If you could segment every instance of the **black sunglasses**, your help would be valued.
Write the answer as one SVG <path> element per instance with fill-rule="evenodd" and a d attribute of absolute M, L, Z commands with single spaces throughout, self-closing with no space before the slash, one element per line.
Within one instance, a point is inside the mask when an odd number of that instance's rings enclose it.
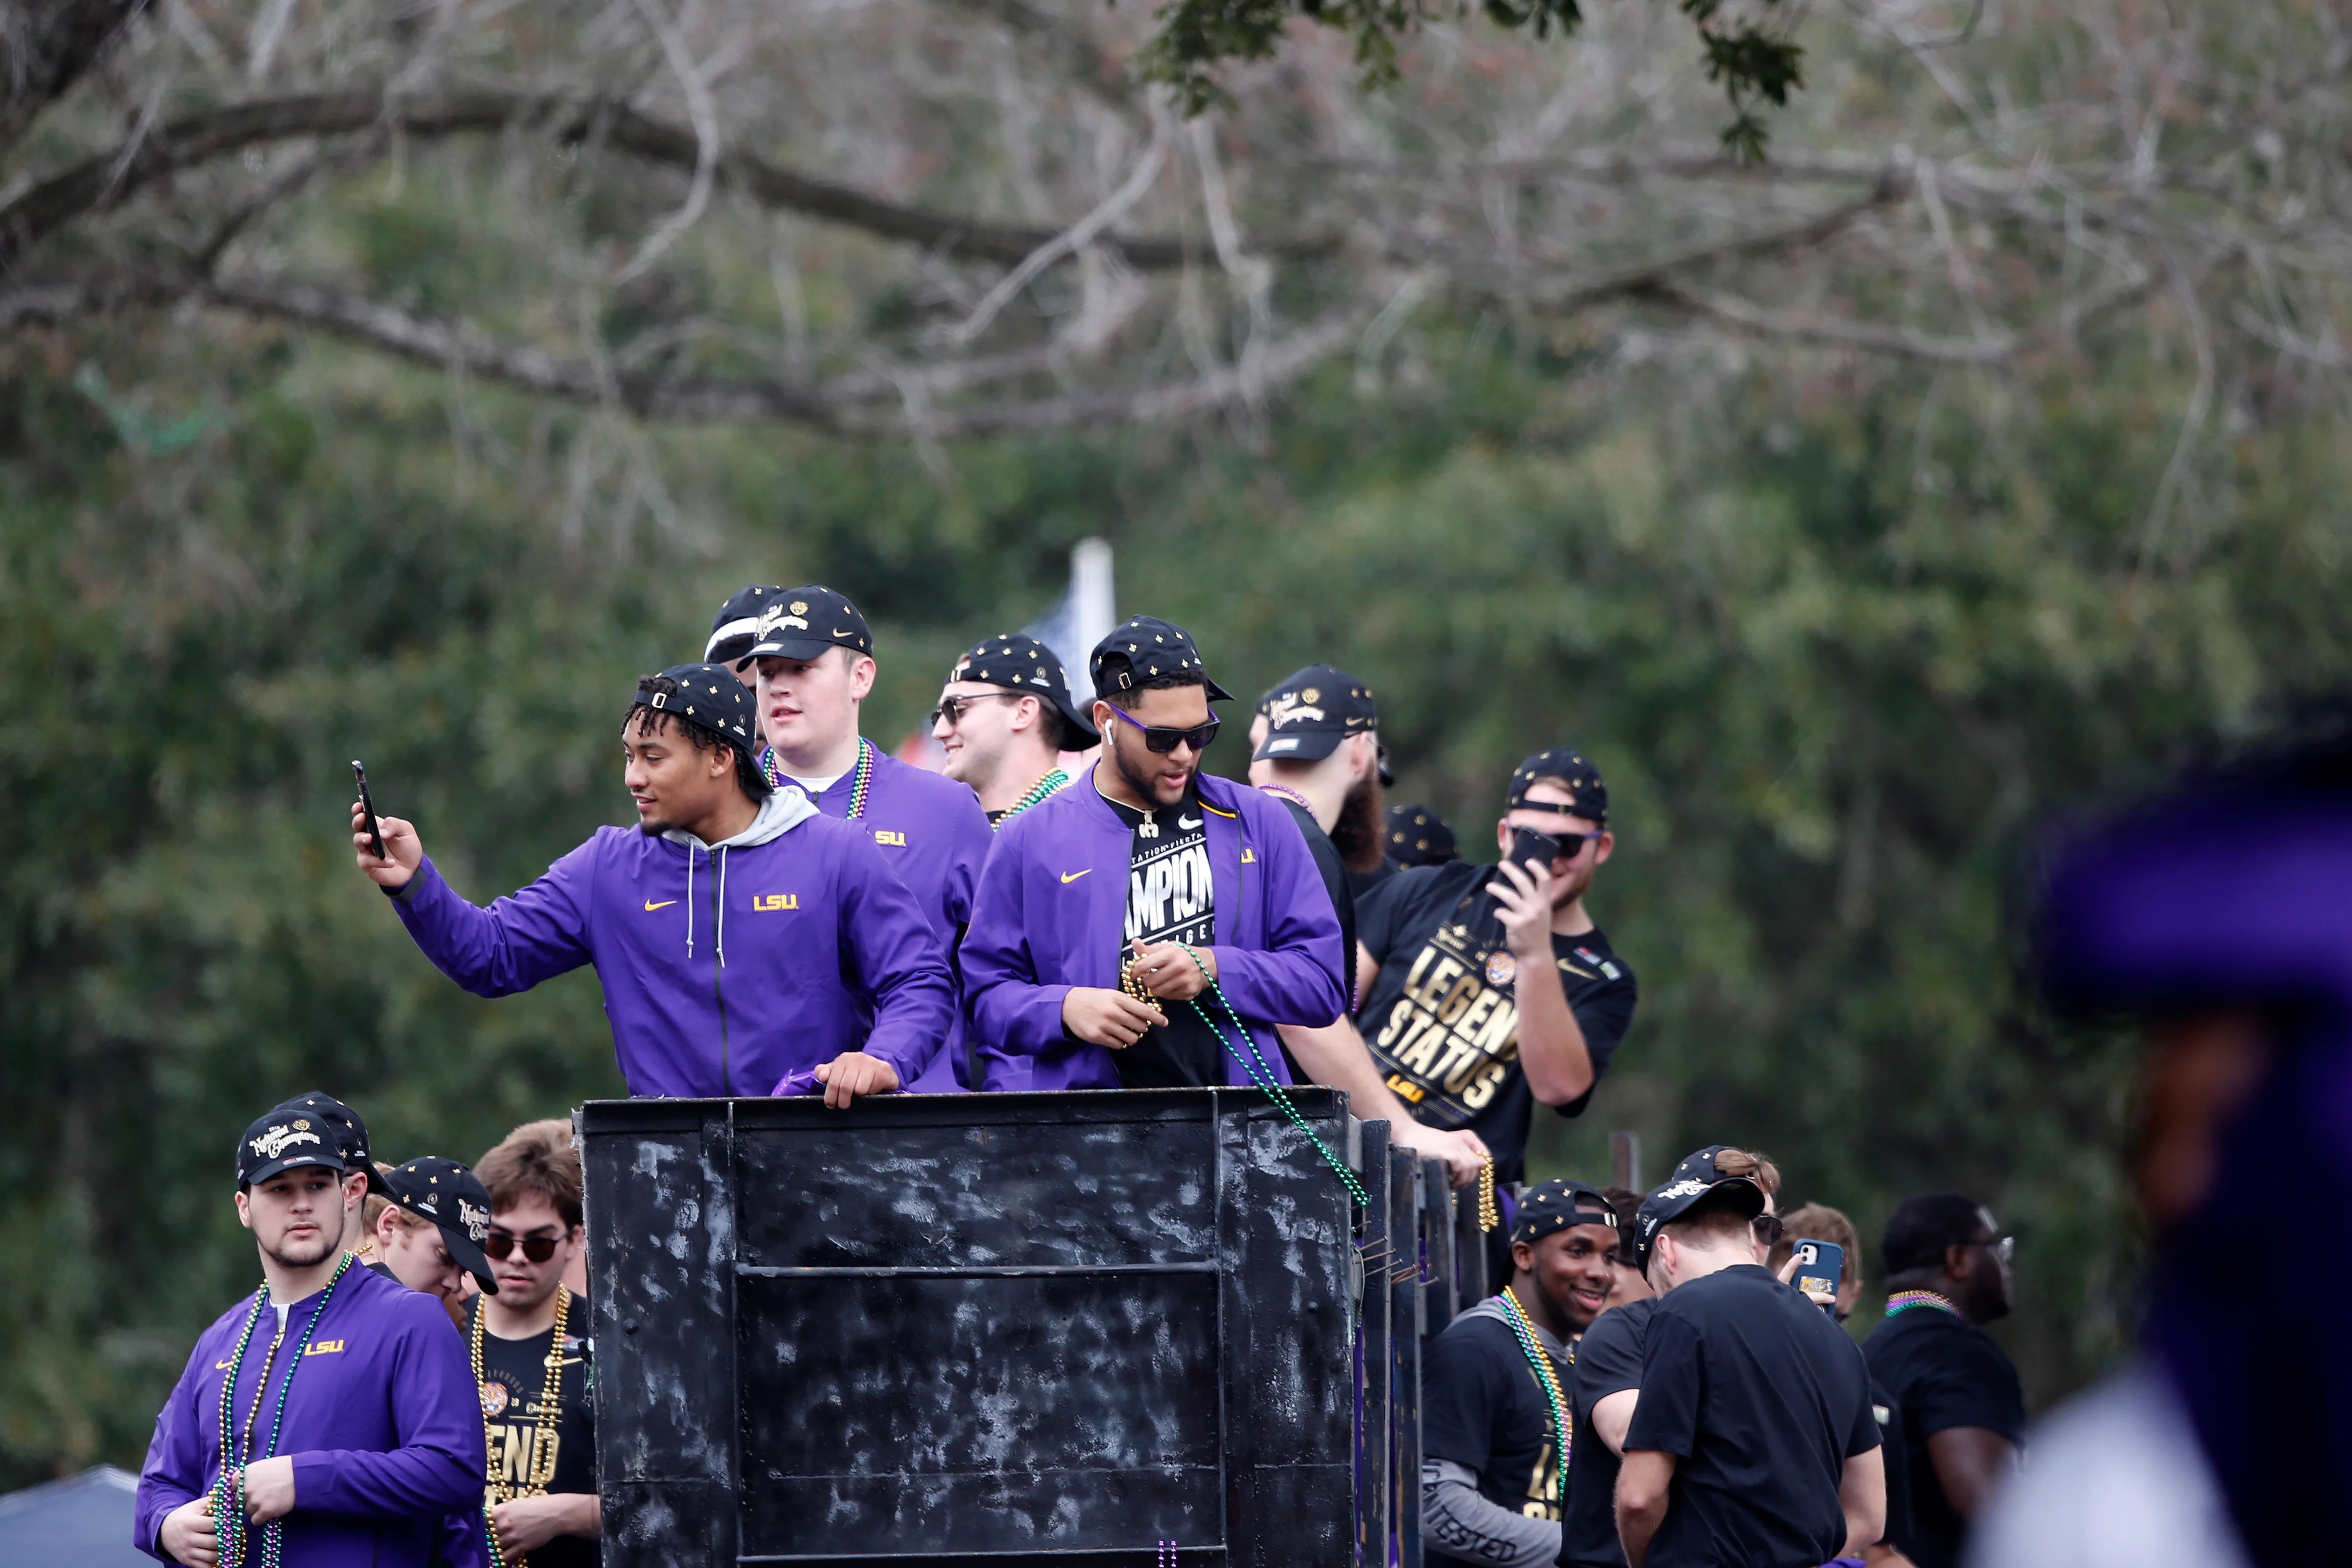
<path fill-rule="evenodd" d="M 1769 1247 L 1780 1243 L 1785 1233 L 1785 1223 L 1781 1218 L 1772 1213 L 1757 1216 L 1751 1222 L 1751 1228 L 1758 1244 Z"/>
<path fill-rule="evenodd" d="M 519 1247 L 529 1262 L 543 1263 L 551 1260 L 559 1243 L 560 1238 L 542 1236 L 519 1238 L 503 1231 L 492 1230 L 483 1242 L 483 1250 L 492 1260 L 504 1260 Z"/>
<path fill-rule="evenodd" d="M 970 705 L 985 700 L 999 700 L 1020 701 L 1024 694 L 1003 692 L 944 697 L 929 716 L 929 722 L 933 727 L 943 722 L 951 729 L 958 726 L 964 711 Z"/>
<path fill-rule="evenodd" d="M 1111 712 L 1131 727 L 1141 731 L 1148 749 L 1156 754 L 1170 754 L 1180 745 L 1189 745 L 1197 754 L 1214 740 L 1222 721 L 1214 716 L 1202 725 L 1185 729 L 1147 726 L 1134 719 L 1115 705 L 1106 703 Z"/>

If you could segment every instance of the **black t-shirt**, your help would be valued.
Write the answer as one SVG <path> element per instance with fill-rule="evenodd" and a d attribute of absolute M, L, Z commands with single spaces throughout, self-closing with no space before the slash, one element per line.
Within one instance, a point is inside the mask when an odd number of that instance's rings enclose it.
<path fill-rule="evenodd" d="M 1427 1345 L 1423 1377 L 1422 1450 L 1424 1460 L 1444 1459 L 1463 1466 L 1476 1474 L 1478 1493 L 1487 1500 L 1523 1516 L 1556 1521 L 1560 1517 L 1549 1396 L 1514 1333 L 1498 1310 L 1484 1302 L 1457 1316 Z M 1553 1364 L 1565 1394 L 1574 1363 Z M 1460 1561 L 1433 1551 L 1432 1561 Z"/>
<path fill-rule="evenodd" d="M 1205 841 L 1205 817 L 1195 795 L 1189 791 L 1179 804 L 1147 814 L 1117 800 L 1104 800 L 1131 830 L 1130 873 L 1119 961 L 1133 952 L 1132 942 L 1179 941 L 1198 949 L 1214 944 L 1214 880 Z M 1224 1083 L 1224 1046 L 1190 1002 L 1162 1001 L 1167 1022 L 1149 1029 L 1133 1046 L 1113 1053 L 1125 1088 L 1214 1085 Z M 1214 994 L 1204 994 L 1202 1003 L 1216 1014 Z M 1220 1017 L 1220 1025 L 1229 1030 L 1233 1025 Z"/>
<path fill-rule="evenodd" d="M 1667 1512 L 1650 1546 L 1650 1568 L 1815 1568 L 1839 1552 L 1847 1533 L 1839 1490 L 1845 1458 L 1877 1448 L 1881 1437 L 1869 1396 L 1867 1368 L 1858 1348 L 1818 1306 L 1759 1266 L 1744 1263 L 1681 1285 L 1659 1299 L 1647 1328 L 1640 1393 L 1624 1447 L 1676 1456 Z"/>
<path fill-rule="evenodd" d="M 2020 1378 L 2009 1358 L 1989 1336 L 1956 1313 L 1923 1304 L 1898 1311 L 1883 1321 L 1864 1344 L 1870 1368 L 1903 1407 L 1902 1468 L 1907 1472 L 1911 1520 L 1907 1535 L 1894 1536 L 1896 1544 L 1921 1568 L 1952 1568 L 1960 1562 L 1967 1524 L 1948 1500 L 1936 1474 L 1927 1442 L 1934 1433 L 1957 1427 L 1980 1427 L 2020 1444 L 2027 1421 Z"/>
<path fill-rule="evenodd" d="M 1883 1541 L 1896 1543 L 1910 1537 L 1913 1528 L 1906 1437 L 1906 1428 L 1900 1401 L 1874 1372 L 1870 1383 L 1874 1414 L 1879 1425 L 1885 1458 L 1886 1510 Z"/>
<path fill-rule="evenodd" d="M 1358 924 L 1354 892 L 1337 850 L 1312 813 L 1286 796 L 1276 795 L 1301 830 L 1335 909 L 1339 926 L 1343 956 L 1343 977 L 1349 1008 L 1353 1009 L 1356 985 Z"/>
<path fill-rule="evenodd" d="M 1486 888 L 1497 868 L 1457 863 L 1406 869 L 1379 884 L 1358 904 L 1360 940 L 1381 969 L 1359 1017 L 1359 1028 L 1390 1085 L 1424 1124 L 1450 1130 L 1471 1126 L 1494 1154 L 1498 1180 L 1521 1180 L 1533 1099 L 1517 1057 L 1515 965 Z M 1634 977 L 1597 928 L 1578 936 L 1553 936 L 1553 950 L 1569 1003 L 1585 1039 L 1597 1082 L 1633 1019 L 1637 995 Z M 1558 1110 L 1565 1116 L 1581 1113 L 1591 1092 Z"/>
<path fill-rule="evenodd" d="M 508 1340 L 485 1331 L 482 1337 L 483 1382 L 481 1391 L 490 1472 L 514 1490 L 527 1485 L 530 1474 L 553 1329 L 526 1339 Z M 555 1444 L 552 1476 L 544 1488 L 550 1493 L 593 1493 L 598 1490 L 595 1463 L 591 1341 L 569 1332 L 565 1335 L 558 1419 L 547 1438 Z M 600 1561 L 599 1542 L 585 1537 L 560 1536 L 527 1553 L 532 1568 L 595 1568 Z M 567 1330 L 586 1323 L 586 1304 L 575 1296 L 568 1314 Z"/>
<path fill-rule="evenodd" d="M 1559 1563 L 1570 1568 L 1623 1568 L 1625 1561 L 1615 1524 L 1614 1492 L 1622 1461 L 1592 1427 L 1592 1409 L 1609 1395 L 1641 1387 L 1647 1324 L 1657 1301 L 1647 1298 L 1602 1312 L 1579 1342 L 1574 1379 L 1570 1393 L 1572 1418 L 1571 1453 Z"/>
<path fill-rule="evenodd" d="M 1405 869 L 1398 861 L 1384 854 L 1381 863 L 1374 869 L 1363 872 L 1348 871 L 1344 874 L 1351 896 L 1361 899 L 1373 888 Z"/>

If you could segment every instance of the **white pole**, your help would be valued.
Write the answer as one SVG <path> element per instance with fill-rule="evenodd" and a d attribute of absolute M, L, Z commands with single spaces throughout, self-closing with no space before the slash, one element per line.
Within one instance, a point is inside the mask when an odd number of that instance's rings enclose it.
<path fill-rule="evenodd" d="M 1081 677 L 1085 661 L 1095 647 L 1117 624 L 1112 547 L 1103 538 L 1092 538 L 1078 541 L 1071 552 L 1071 589 L 1075 645 L 1067 655 L 1079 661 L 1078 674 Z"/>

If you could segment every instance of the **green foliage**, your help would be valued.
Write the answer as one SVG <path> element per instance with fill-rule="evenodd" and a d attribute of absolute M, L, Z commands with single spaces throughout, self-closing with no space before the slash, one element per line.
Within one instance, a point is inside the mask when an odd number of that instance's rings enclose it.
<path fill-rule="evenodd" d="M 1139 78 L 1169 87 L 1189 116 L 1233 104 L 1217 74 L 1229 60 L 1257 61 L 1272 58 L 1295 15 L 1350 36 L 1362 84 L 1368 91 L 1391 87 L 1400 78 L 1400 47 L 1431 19 L 1468 16 L 1468 0 L 1171 0 L 1154 13 L 1160 26 L 1136 59 Z M 1720 135 L 1725 148 L 1742 162 L 1761 160 L 1769 134 L 1751 107 L 1757 99 L 1785 108 L 1790 92 L 1802 89 L 1801 47 L 1751 16 L 1725 21 L 1722 0 L 1678 0 L 1702 42 L 1706 78 L 1723 87 L 1735 116 Z M 1509 29 L 1528 28 L 1538 40 L 1576 34 L 1584 20 L 1580 0 L 1482 0 L 1479 8 L 1496 25 Z"/>
<path fill-rule="evenodd" d="M 2352 671 L 2345 456 L 2326 421 L 2286 414 L 2235 439 L 2211 503 L 2161 559 L 2143 551 L 2144 510 L 2170 452 L 2185 370 L 2128 361 L 1985 387 L 1758 375 L 1717 396 L 1685 376 L 1502 348 L 1479 323 L 1442 323 L 1416 340 L 1394 392 L 1368 400 L 1335 372 L 1272 420 L 1262 450 L 1182 431 L 952 448 L 930 469 L 899 448 L 833 446 L 768 430 L 630 431 L 330 349 L 145 337 L 89 346 L 133 407 L 215 411 L 179 450 L 142 449 L 34 342 L 0 349 L 0 1243 L 18 1283 L 0 1300 L 0 1485 L 106 1459 L 132 1465 L 194 1332 L 250 1284 L 254 1259 L 229 1207 L 229 1142 L 261 1106 L 314 1085 L 358 1103 L 388 1156 L 475 1156 L 509 1125 L 620 1089 L 591 975 L 495 1004 L 467 998 L 426 966 L 347 857 L 348 759 L 365 758 L 382 810 L 412 819 L 458 889 L 481 900 L 520 885 L 601 822 L 624 818 L 612 732 L 633 676 L 691 654 L 723 594 L 746 580 L 831 580 L 868 609 L 883 663 L 866 731 L 890 745 L 915 725 L 954 650 L 1033 617 L 1059 593 L 1067 545 L 1102 532 L 1118 548 L 1122 604 L 1192 626 L 1225 685 L 1246 694 L 1310 658 L 1335 659 L 1374 683 L 1405 798 L 1438 804 L 1475 852 L 1487 841 L 1509 764 L 1540 745 L 1575 741 L 1609 774 L 1620 841 L 1593 906 L 1643 980 L 1643 1011 L 1590 1116 L 1538 1127 L 1536 1169 L 1602 1175 L 1610 1128 L 1640 1130 L 1651 1169 L 1711 1138 L 1759 1145 L 1789 1168 L 1790 1197 L 1838 1203 L 1871 1235 L 1894 1200 L 1928 1184 L 1981 1191 L 2020 1228 L 2021 1310 L 2003 1331 L 2042 1400 L 2094 1372 L 2120 1343 L 2135 1252 L 2116 1168 L 2132 1045 L 2053 1034 L 2015 988 L 2013 876 L 2035 823 L 2052 810 L 2151 777 L 2166 751 Z"/>

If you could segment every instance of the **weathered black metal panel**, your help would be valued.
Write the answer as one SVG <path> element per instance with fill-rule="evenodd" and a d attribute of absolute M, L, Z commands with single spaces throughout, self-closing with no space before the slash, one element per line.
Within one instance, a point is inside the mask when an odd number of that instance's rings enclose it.
<path fill-rule="evenodd" d="M 1420 1246 L 1423 1202 L 1419 1160 L 1410 1149 L 1391 1148 L 1391 1220 L 1401 1254 L 1391 1274 L 1392 1322 L 1391 1479 L 1399 1568 L 1423 1568 L 1420 1536 L 1421 1463 L 1420 1416 L 1421 1354 L 1425 1330 L 1426 1293 L 1423 1286 Z"/>
<path fill-rule="evenodd" d="M 1352 1217 L 1345 1192 L 1303 1135 L 1255 1090 L 876 1098 L 841 1113 L 811 1101 L 598 1103 L 581 1113 L 600 1319 L 599 1440 L 608 1509 L 607 1563 L 1132 1563 L 1172 1541 L 1181 1561 L 1281 1567 L 1347 1561 L 1353 1530 Z M 1302 1088 L 1293 1101 L 1335 1149 L 1348 1140 L 1342 1096 Z"/>
<path fill-rule="evenodd" d="M 1390 1123 L 1378 1119 L 1361 1124 L 1357 1169 L 1370 1198 L 1359 1219 L 1357 1279 L 1357 1344 L 1354 1357 L 1359 1385 L 1356 1402 L 1356 1562 L 1360 1568 L 1386 1568 L 1395 1525 L 1393 1493 L 1389 1476 L 1391 1419 L 1387 1408 L 1392 1367 L 1391 1332 L 1393 1316 L 1387 1271 L 1396 1261 L 1391 1241 Z"/>
<path fill-rule="evenodd" d="M 625 1404 L 631 1418 L 597 1424 L 598 1463 L 605 1511 L 604 1561 L 611 1565 L 732 1561 L 738 1542 L 735 1490 L 736 1371 L 730 1353 L 735 1278 L 730 1123 L 723 1102 L 646 1102 L 631 1105 L 625 1126 L 604 1131 L 606 1107 L 592 1104 L 582 1113 L 583 1146 L 596 1152 L 586 1164 L 585 1204 L 591 1221 L 589 1260 L 599 1409 Z"/>
<path fill-rule="evenodd" d="M 1455 1254 L 1454 1201 L 1448 1168 L 1443 1161 L 1432 1158 L 1419 1161 L 1419 1179 L 1423 1191 L 1423 1255 L 1425 1261 L 1424 1285 L 1427 1303 L 1423 1327 L 1425 1335 L 1433 1335 L 1442 1331 L 1460 1310 Z"/>

